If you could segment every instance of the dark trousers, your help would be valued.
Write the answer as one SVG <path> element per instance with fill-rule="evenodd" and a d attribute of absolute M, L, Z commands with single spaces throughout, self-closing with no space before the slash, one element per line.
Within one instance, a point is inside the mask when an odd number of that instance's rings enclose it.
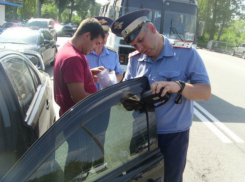
<path fill-rule="evenodd" d="M 177 133 L 165 134 L 158 134 L 158 145 L 164 157 L 164 182 L 182 182 L 182 177 L 186 163 L 186 159 L 188 146 L 189 142 L 189 130 L 186 131 Z"/>

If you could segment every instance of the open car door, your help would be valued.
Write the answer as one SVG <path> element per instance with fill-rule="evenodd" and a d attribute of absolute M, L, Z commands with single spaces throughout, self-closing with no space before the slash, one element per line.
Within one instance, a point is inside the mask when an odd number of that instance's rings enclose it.
<path fill-rule="evenodd" d="M 1 181 L 28 181 L 32 182 L 51 181 L 111 181 L 163 181 L 163 157 L 158 148 L 158 144 L 156 124 L 154 111 L 149 112 L 147 109 L 139 111 L 131 108 L 123 102 L 129 97 L 140 98 L 141 93 L 150 89 L 147 77 L 142 77 L 123 82 L 104 89 L 88 97 L 73 107 L 60 118 L 31 148 Z"/>

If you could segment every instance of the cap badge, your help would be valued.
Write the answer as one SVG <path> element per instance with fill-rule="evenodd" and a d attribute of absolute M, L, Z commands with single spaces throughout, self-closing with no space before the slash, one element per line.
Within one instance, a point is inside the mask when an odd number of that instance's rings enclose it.
<path fill-rule="evenodd" d="M 123 22 L 115 22 L 114 30 L 115 29 L 122 29 L 122 26 Z"/>
<path fill-rule="evenodd" d="M 126 35 L 130 33 L 130 30 L 129 29 L 125 29 L 124 32 L 125 36 Z"/>
<path fill-rule="evenodd" d="M 104 19 L 102 19 L 98 21 L 102 24 L 102 25 L 108 22 Z"/>

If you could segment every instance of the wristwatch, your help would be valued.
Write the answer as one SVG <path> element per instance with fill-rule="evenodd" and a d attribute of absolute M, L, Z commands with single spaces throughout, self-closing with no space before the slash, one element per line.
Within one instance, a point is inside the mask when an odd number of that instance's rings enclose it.
<path fill-rule="evenodd" d="M 181 89 L 177 92 L 180 94 L 181 94 L 185 87 L 185 85 L 186 83 L 180 80 L 179 81 L 179 82 L 181 86 Z"/>

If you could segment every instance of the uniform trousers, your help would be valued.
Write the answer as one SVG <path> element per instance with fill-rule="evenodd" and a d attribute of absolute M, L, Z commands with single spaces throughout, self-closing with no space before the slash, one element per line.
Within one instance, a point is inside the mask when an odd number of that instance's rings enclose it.
<path fill-rule="evenodd" d="M 189 129 L 186 131 L 177 133 L 163 134 L 158 134 L 158 145 L 164 157 L 164 182 L 182 182 L 183 178 L 182 180 L 184 170 L 186 163 L 186 159 L 189 141 Z"/>

